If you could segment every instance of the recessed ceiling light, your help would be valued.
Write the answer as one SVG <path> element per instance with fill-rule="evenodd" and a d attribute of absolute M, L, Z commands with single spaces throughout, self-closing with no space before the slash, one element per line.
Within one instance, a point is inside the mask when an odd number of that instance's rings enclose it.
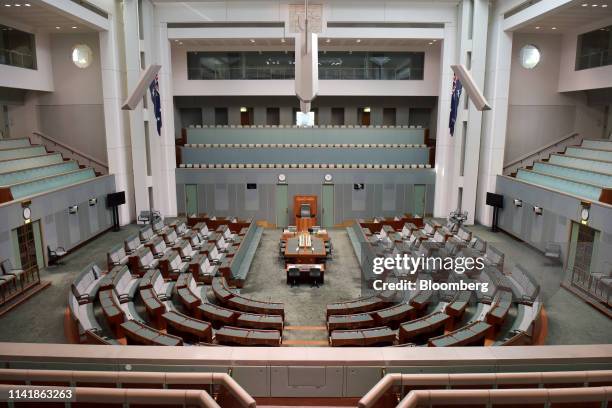
<path fill-rule="evenodd" d="M 29 3 L 25 3 L 24 6 L 26 7 L 30 7 L 31 5 Z"/>
<path fill-rule="evenodd" d="M 183 45 L 183 42 L 179 42 L 179 45 Z"/>
<path fill-rule="evenodd" d="M 16 7 L 20 7 L 22 5 L 18 3 L 13 5 Z"/>
<path fill-rule="evenodd" d="M 11 5 L 9 4 L 5 4 L 5 7 L 11 7 Z"/>
<path fill-rule="evenodd" d="M 356 42 L 359 43 L 361 42 L 361 39 L 356 39 Z"/>
<path fill-rule="evenodd" d="M 427 43 L 430 45 L 431 45 L 435 44 L 432 42 Z"/>
<path fill-rule="evenodd" d="M 255 43 L 255 39 L 251 39 L 249 40 L 251 43 Z"/>
<path fill-rule="evenodd" d="M 557 27 L 553 27 L 550 29 L 555 30 L 557 29 Z"/>
<path fill-rule="evenodd" d="M 582 7 L 586 7 L 589 5 L 587 3 L 583 3 L 582 6 Z"/>
<path fill-rule="evenodd" d="M 602 4 L 601 6 L 602 8 L 606 8 L 609 6 L 606 4 Z"/>
<path fill-rule="evenodd" d="M 78 27 L 76 26 L 72 26 L 72 29 L 76 29 Z"/>
<path fill-rule="evenodd" d="M 536 26 L 535 29 L 538 30 L 541 28 L 540 26 Z"/>
<path fill-rule="evenodd" d="M 331 41 L 330 37 L 329 39 L 328 37 L 325 41 L 326 43 L 330 43 Z"/>
<path fill-rule="evenodd" d="M 59 30 L 60 29 L 62 28 L 59 26 L 54 27 Z"/>
<path fill-rule="evenodd" d="M 593 4 L 590 6 L 594 7 L 598 7 L 598 4 Z"/>
<path fill-rule="evenodd" d="M 285 38 L 281 38 L 281 43 L 285 43 L 286 42 Z"/>

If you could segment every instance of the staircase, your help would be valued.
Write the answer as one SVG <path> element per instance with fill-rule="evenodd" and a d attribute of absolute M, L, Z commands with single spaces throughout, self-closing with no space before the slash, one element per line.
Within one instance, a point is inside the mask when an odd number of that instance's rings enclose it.
<path fill-rule="evenodd" d="M 604 139 L 584 139 L 579 146 L 567 146 L 563 153 L 553 153 L 547 158 L 534 161 L 532 165 L 519 168 L 511 174 L 514 178 L 542 187 L 559 191 L 591 201 L 599 201 L 612 205 L 612 141 Z"/>
<path fill-rule="evenodd" d="M 97 175 L 104 175 L 109 174 L 108 164 L 99 159 L 95 158 L 68 145 L 52 137 L 39 132 L 33 132 L 32 142 L 44 146 L 48 152 L 57 152 L 62 154 L 64 158 L 73 160 L 79 163 L 79 165 L 93 168 Z"/>

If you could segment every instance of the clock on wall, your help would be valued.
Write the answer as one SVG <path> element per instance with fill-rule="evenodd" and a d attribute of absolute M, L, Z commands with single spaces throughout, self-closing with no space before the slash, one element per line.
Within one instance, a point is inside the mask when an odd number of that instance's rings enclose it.
<path fill-rule="evenodd" d="M 325 182 L 331 182 L 333 178 L 331 174 L 325 174 L 324 178 Z"/>
<path fill-rule="evenodd" d="M 278 181 L 282 183 L 286 182 L 286 178 L 285 174 L 279 174 L 278 177 Z"/>
<path fill-rule="evenodd" d="M 31 219 L 31 209 L 28 207 L 23 207 L 22 212 L 23 219 L 27 221 Z"/>
<path fill-rule="evenodd" d="M 581 223 L 587 225 L 590 214 L 590 203 L 588 202 L 581 202 L 582 207 L 580 211 L 580 217 Z"/>

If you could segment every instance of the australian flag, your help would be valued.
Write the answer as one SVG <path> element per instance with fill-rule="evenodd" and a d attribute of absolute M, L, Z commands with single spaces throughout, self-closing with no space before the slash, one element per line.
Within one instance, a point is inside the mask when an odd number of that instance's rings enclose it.
<path fill-rule="evenodd" d="M 451 136 L 455 135 L 454 134 L 456 119 L 457 119 L 458 109 L 459 102 L 462 91 L 462 85 L 460 80 L 454 74 L 453 79 L 452 88 L 451 103 L 451 107 L 449 121 L 449 128 Z"/>
<path fill-rule="evenodd" d="M 158 77 L 156 76 L 154 80 L 151 83 L 149 87 L 152 101 L 154 106 L 154 112 L 156 120 L 158 135 L 161 135 L 162 120 L 161 113 L 161 103 L 159 89 Z"/>

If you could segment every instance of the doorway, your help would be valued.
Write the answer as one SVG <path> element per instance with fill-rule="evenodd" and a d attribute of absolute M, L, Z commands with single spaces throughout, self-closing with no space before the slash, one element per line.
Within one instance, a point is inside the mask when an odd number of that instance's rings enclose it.
<path fill-rule="evenodd" d="M 198 215 L 198 205 L 197 188 L 197 184 L 185 184 L 185 212 L 188 217 L 194 214 Z"/>
<path fill-rule="evenodd" d="M 331 108 L 331 123 L 332 125 L 337 126 L 345 125 L 345 115 L 344 108 L 340 107 L 334 108 L 335 107 Z"/>
<path fill-rule="evenodd" d="M 244 107 L 240 107 L 240 124 L 243 126 L 249 126 L 254 124 L 254 116 L 253 109 L 252 107 L 248 108 Z"/>
<path fill-rule="evenodd" d="M 424 217 L 425 209 L 425 204 L 426 186 L 421 184 L 415 184 L 413 188 L 413 215 L 417 216 Z"/>
<path fill-rule="evenodd" d="M 595 244 L 597 240 L 599 232 L 583 224 L 572 222 L 572 226 L 568 258 L 568 265 L 567 269 L 572 272 L 572 282 L 581 286 L 588 290 L 590 286 L 591 278 L 591 262 L 596 249 Z"/>
<path fill-rule="evenodd" d="M 334 226 L 334 184 L 323 184 L 322 187 L 322 226 L 325 228 L 330 228 Z"/>
<path fill-rule="evenodd" d="M 358 121 L 360 125 L 365 126 L 370 126 L 371 122 L 371 113 L 370 108 L 365 108 L 361 107 L 363 108 L 358 108 Z"/>
<path fill-rule="evenodd" d="M 276 224 L 277 228 L 283 228 L 288 226 L 288 186 L 285 184 L 276 184 Z"/>
<path fill-rule="evenodd" d="M 35 221 L 24 225 L 13 230 L 16 238 L 18 251 L 15 258 L 19 260 L 19 267 L 24 270 L 27 270 L 34 267 L 43 268 L 44 266 L 44 257 L 42 247 L 42 239 L 40 231 L 40 221 Z"/>
<path fill-rule="evenodd" d="M 384 108 L 383 111 L 383 125 L 392 126 L 396 126 L 396 108 Z"/>

